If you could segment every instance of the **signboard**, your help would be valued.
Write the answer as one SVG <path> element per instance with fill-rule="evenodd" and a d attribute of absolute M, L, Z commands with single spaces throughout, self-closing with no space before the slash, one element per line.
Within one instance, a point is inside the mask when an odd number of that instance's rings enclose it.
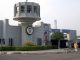
<path fill-rule="evenodd" d="M 29 25 L 26 29 L 26 33 L 29 35 L 31 35 L 33 32 L 33 28 L 30 26 Z"/>

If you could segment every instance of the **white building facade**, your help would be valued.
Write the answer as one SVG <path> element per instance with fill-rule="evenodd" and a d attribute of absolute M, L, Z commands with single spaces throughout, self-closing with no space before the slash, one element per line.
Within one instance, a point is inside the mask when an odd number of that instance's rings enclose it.
<path fill-rule="evenodd" d="M 2 42 L 3 45 L 10 45 L 12 43 L 13 47 L 14 46 L 20 45 L 18 46 L 26 44 L 25 43 L 26 42 L 29 41 L 33 42 L 35 45 L 48 45 L 46 44 L 50 43 L 50 33 L 51 31 L 50 24 L 48 24 L 41 22 L 41 25 L 37 27 L 38 26 L 33 27 L 33 29 L 34 29 L 32 34 L 30 35 L 28 35 L 28 39 L 29 39 L 29 38 L 33 40 L 27 40 L 26 38 L 25 42 L 24 41 L 25 40 L 22 40 L 23 35 L 22 37 L 23 33 L 22 35 L 22 26 L 13 26 L 9 25 L 9 20 L 7 19 L 3 20 L 5 21 L 1 20 L 0 23 L 0 41 L 1 39 L 0 45 Z M 28 33 L 25 31 L 26 35 L 26 37 Z M 12 42 L 10 42 L 11 38 L 12 40 Z M 6 43 L 3 44 L 3 42 L 4 42 Z M 5 40 L 3 41 L 1 40 Z M 30 36 L 31 36 L 31 37 L 30 38 Z"/>
<path fill-rule="evenodd" d="M 6 18 L 3 22 L 1 19 L 0 24 L 0 44 L 7 45 L 17 46 L 21 46 L 25 44 L 27 41 L 31 41 L 32 42 L 36 45 L 46 45 L 50 44 L 50 39 L 51 41 L 50 34 L 52 32 L 53 32 L 50 26 L 50 24 L 48 24 L 41 22 L 41 25 L 39 26 L 35 26 L 34 28 L 32 24 L 36 21 L 39 21 L 41 19 L 40 16 L 40 5 L 36 3 L 32 2 L 20 2 L 16 4 L 15 3 L 14 10 L 14 19 L 13 17 L 14 20 L 19 22 L 20 24 L 17 26 L 10 26 L 9 24 L 9 20 L 7 19 Z M 73 33 L 67 32 L 71 34 L 69 37 L 71 38 L 75 38 L 74 37 L 73 31 L 70 31 Z"/>

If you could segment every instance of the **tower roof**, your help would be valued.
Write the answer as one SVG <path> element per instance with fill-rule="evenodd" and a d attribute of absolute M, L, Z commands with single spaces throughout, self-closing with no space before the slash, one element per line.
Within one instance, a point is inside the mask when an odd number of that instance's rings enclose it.
<path fill-rule="evenodd" d="M 13 19 L 20 22 L 33 22 L 37 21 L 41 19 L 40 16 L 40 5 L 38 3 L 30 2 L 20 2 L 16 4 L 15 3 L 14 10 L 14 18 Z M 27 1 L 28 0 L 26 0 L 26 1 Z"/>

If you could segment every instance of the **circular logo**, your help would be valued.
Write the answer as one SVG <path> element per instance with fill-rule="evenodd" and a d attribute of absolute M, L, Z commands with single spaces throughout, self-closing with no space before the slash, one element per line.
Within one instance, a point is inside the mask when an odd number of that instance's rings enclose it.
<path fill-rule="evenodd" d="M 33 28 L 29 26 L 29 27 L 26 28 L 26 31 L 28 35 L 31 35 L 33 32 Z"/>

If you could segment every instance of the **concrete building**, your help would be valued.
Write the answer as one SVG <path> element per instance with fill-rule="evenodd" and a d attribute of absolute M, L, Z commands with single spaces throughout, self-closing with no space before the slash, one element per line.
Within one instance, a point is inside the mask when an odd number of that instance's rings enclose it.
<path fill-rule="evenodd" d="M 2 45 L 10 45 L 11 44 L 10 39 L 12 39 L 12 45 L 22 45 L 25 43 L 23 41 L 25 40 L 22 40 L 22 27 L 20 26 L 10 26 L 9 24 L 9 20 L 7 19 L 3 20 L 5 21 L 1 20 L 0 23 L 0 41 L 3 43 L 2 39 L 3 40 L 4 38 L 5 44 Z M 50 33 L 51 31 L 50 24 L 48 24 L 41 22 L 41 24 L 39 27 L 38 25 L 32 28 L 35 30 L 33 31 L 32 35 L 27 36 L 29 37 L 32 36 L 32 40 L 30 40 L 31 41 L 35 44 L 38 45 L 45 45 L 49 43 L 50 41 Z M 29 41 L 29 40 L 26 39 L 26 42 Z M 27 35 L 26 31 L 25 32 Z"/>
<path fill-rule="evenodd" d="M 76 30 L 64 29 L 52 29 L 52 32 L 62 32 L 64 35 L 64 39 L 70 41 L 71 41 L 75 40 L 76 34 Z"/>
<path fill-rule="evenodd" d="M 80 43 L 80 36 L 77 36 L 77 42 Z"/>
<path fill-rule="evenodd" d="M 21 45 L 21 27 L 19 26 L 10 26 L 8 23 L 9 20 L 7 19 L 6 18 L 3 22 L 1 19 L 0 24 L 0 43 L 3 43 L 3 39 L 5 41 L 5 45 L 10 45 L 11 44 L 10 42 L 11 38 L 13 40 L 12 44 L 17 45 Z"/>
<path fill-rule="evenodd" d="M 33 38 L 34 39 L 33 35 L 34 37 L 33 33 L 33 29 L 34 31 L 32 24 L 34 23 L 32 22 L 39 21 L 41 19 L 40 16 L 40 5 L 36 3 L 32 2 L 26 2 L 28 1 L 24 2 L 20 2 L 16 4 L 15 3 L 14 10 L 14 18 L 12 18 L 16 21 L 20 22 L 22 24 L 19 24 L 21 27 L 22 32 L 21 30 L 22 37 L 21 41 L 22 39 L 22 44 L 23 44 L 28 41 L 30 41 L 34 42 Z"/>
<path fill-rule="evenodd" d="M 51 29 L 50 24 L 48 24 L 41 22 L 41 25 L 39 26 L 35 26 L 34 29 L 34 38 L 36 39 L 34 39 L 38 46 L 39 45 L 45 45 L 49 43 L 50 43 L 50 35 Z"/>
<path fill-rule="evenodd" d="M 72 41 L 74 41 L 76 33 L 76 30 L 71 30 L 63 29 L 51 29 L 50 24 L 48 24 L 41 22 L 42 23 L 38 26 L 39 25 L 36 25 L 32 28 L 34 28 L 34 32 L 31 34 L 33 34 L 32 37 L 32 42 L 37 45 L 44 45 L 49 44 L 51 39 L 50 34 L 53 32 L 60 32 L 60 30 L 62 30 L 62 32 L 63 32 L 65 36 L 65 40 Z M 24 44 L 22 38 L 22 27 L 20 26 L 10 26 L 9 24 L 9 20 L 7 19 L 3 20 L 0 20 L 0 40 L 1 40 L 5 39 L 4 40 L 3 42 L 2 40 L 2 44 L 5 40 L 5 43 L 4 45 L 10 45 L 10 44 L 9 40 L 12 39 L 12 44 L 15 45 L 23 45 Z M 26 41 L 27 43 L 27 38 Z M 27 33 L 26 32 L 26 34 L 27 34 Z M 28 35 L 28 37 L 29 37 L 29 36 Z M 1 43 L 1 42 L 0 42 L 0 43 Z"/>
<path fill-rule="evenodd" d="M 58 31 L 61 31 L 60 29 L 51 29 L 50 24 L 48 24 L 41 22 L 41 24 L 39 27 L 38 25 L 34 26 L 32 25 L 35 21 L 39 21 L 41 19 L 40 16 L 40 5 L 36 3 L 32 2 L 20 2 L 14 5 L 14 19 L 13 17 L 14 20 L 19 22 L 20 24 L 17 26 L 10 26 L 9 24 L 9 20 L 8 19 L 2 20 L 0 22 L 0 44 L 3 45 L 10 45 L 17 46 L 15 45 L 20 46 L 21 46 L 25 44 L 26 42 L 30 41 L 37 45 L 45 45 L 50 44 L 50 39 L 51 41 L 50 34 L 51 33 L 56 31 L 60 32 Z M 76 33 L 76 31 L 74 30 L 65 30 L 63 29 L 62 28 L 62 32 L 67 33 L 67 37 L 64 39 L 70 40 L 74 40 Z"/>

